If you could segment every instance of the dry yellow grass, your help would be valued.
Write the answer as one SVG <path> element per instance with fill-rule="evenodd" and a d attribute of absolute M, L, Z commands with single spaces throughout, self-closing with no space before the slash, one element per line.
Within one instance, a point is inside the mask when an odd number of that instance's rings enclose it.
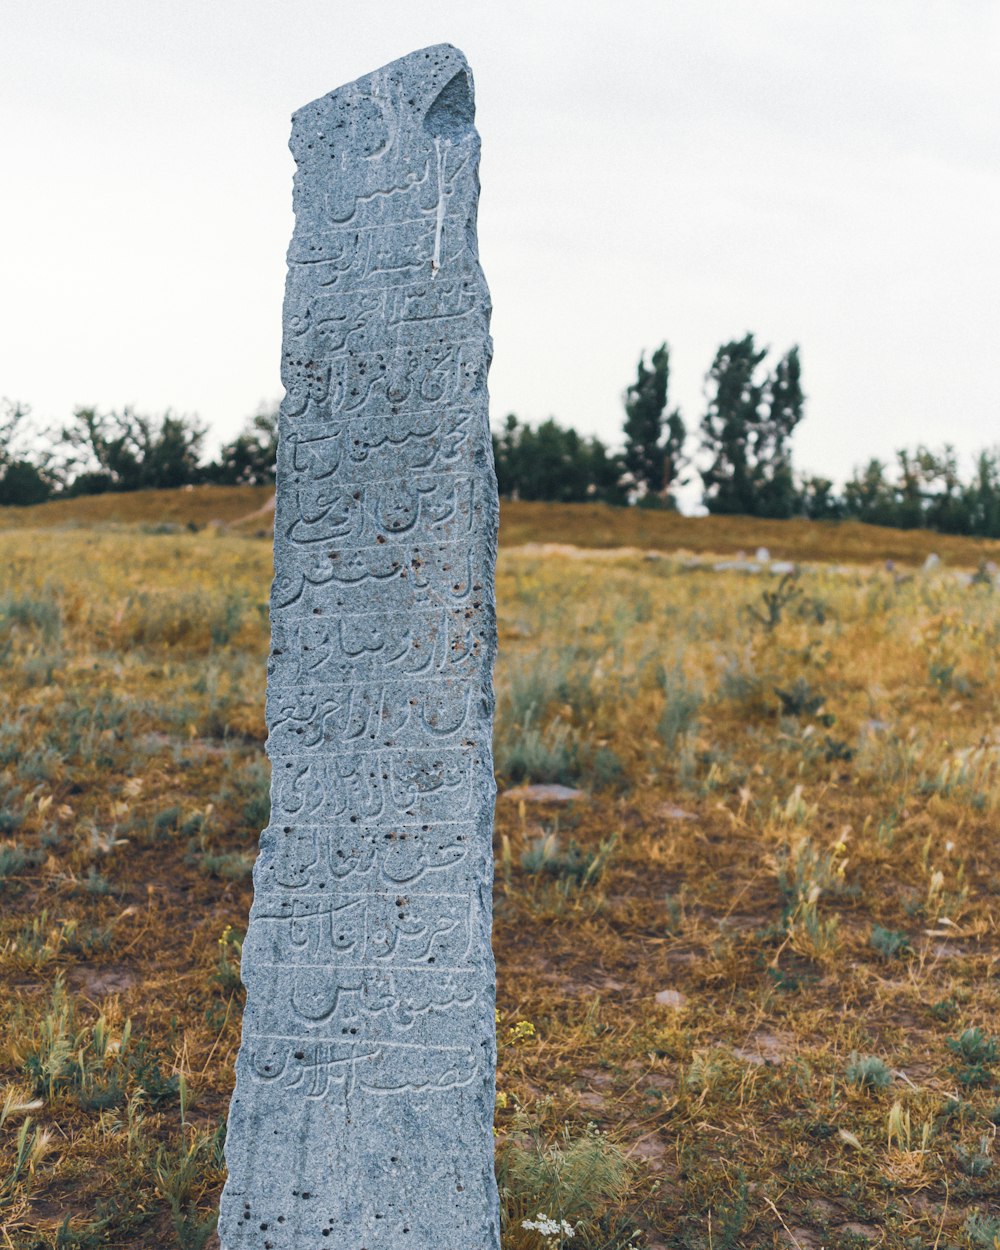
<path fill-rule="evenodd" d="M 981 561 L 1000 561 L 1000 541 L 941 535 L 921 530 L 897 530 L 849 522 L 770 521 L 744 517 L 686 517 L 676 513 L 649 510 L 613 508 L 602 504 L 559 504 L 502 501 L 501 509 L 501 546 L 542 543 L 571 544 L 589 548 L 634 548 L 651 551 L 733 554 L 741 550 L 750 555 L 761 545 L 768 547 L 773 558 L 809 562 L 880 563 L 889 560 L 904 564 L 920 564 L 933 552 L 956 567 L 976 567 Z M 262 511 L 274 493 L 270 487 L 199 486 L 183 490 L 156 490 L 58 500 L 28 508 L 0 507 L 0 529 L 135 524 L 173 525 L 198 527 L 219 524 L 250 533 L 265 532 L 271 523 Z"/>
<path fill-rule="evenodd" d="M 30 528 L 88 526 L 107 524 L 167 524 L 205 526 L 217 522 L 231 524 L 261 508 L 274 493 L 273 488 L 245 486 L 200 486 L 177 490 L 154 490 L 125 493 L 113 493 L 55 500 L 28 508 L 0 507 L 0 528 Z"/>
<path fill-rule="evenodd" d="M 730 554 L 743 549 L 750 557 L 758 546 L 766 546 L 774 559 L 858 563 L 893 561 L 906 564 L 921 563 L 933 552 L 958 566 L 975 566 L 982 560 L 1000 561 L 1000 541 L 968 539 L 922 531 L 906 531 L 847 522 L 772 521 L 746 517 L 688 517 L 675 513 L 638 509 L 620 509 L 598 504 L 507 503 L 501 505 L 501 544 L 511 546 L 534 542 L 571 543 L 594 548 L 631 547 L 648 550 Z"/>
<path fill-rule="evenodd" d="M 496 943 L 501 1017 L 498 1157 L 505 1189 L 507 1250 L 542 1250 L 542 1237 L 519 1222 L 542 1211 L 577 1225 L 569 1246 L 590 1247 L 990 1247 L 1000 1196 L 992 1145 L 1000 1115 L 1000 1058 L 990 1035 L 997 1027 L 1000 746 L 997 682 L 1000 601 L 990 586 L 874 568 L 890 551 L 865 531 L 855 573 L 806 572 L 769 604 L 778 580 L 687 569 L 676 559 L 542 557 L 514 548 L 500 554 L 497 761 L 502 788 L 523 780 L 568 782 L 586 793 L 560 809 L 502 798 L 497 807 Z M 249 867 L 267 806 L 262 714 L 270 544 L 243 534 L 113 528 L 104 514 L 96 527 L 12 529 L 0 536 L 0 651 L 4 666 L 0 731 L 0 1012 L 0 1204 L 7 1247 L 211 1245 L 211 1216 L 222 1178 L 218 1148 L 239 1031 L 238 943 L 250 901 Z M 616 513 L 621 529 L 586 528 L 586 540 L 614 547 L 680 546 L 727 552 L 762 544 L 801 559 L 810 528 L 716 524 L 700 546 L 682 518 Z M 520 506 L 505 513 L 506 540 L 583 542 L 578 510 Z M 914 561 L 926 542 L 957 566 L 976 567 L 982 547 L 905 534 Z M 183 498 L 168 519 L 195 520 Z"/>

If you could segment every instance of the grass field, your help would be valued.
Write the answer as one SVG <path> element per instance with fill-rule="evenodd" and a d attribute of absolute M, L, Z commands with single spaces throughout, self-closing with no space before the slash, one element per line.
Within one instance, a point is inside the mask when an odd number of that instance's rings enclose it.
<path fill-rule="evenodd" d="M 1000 1119 L 1000 915 L 1000 720 L 997 687 L 1000 598 L 986 577 L 960 583 L 947 571 L 994 557 L 990 545 L 915 533 L 520 504 L 506 507 L 499 570 L 496 759 L 500 788 L 555 781 L 584 791 L 565 806 L 501 797 L 496 818 L 496 931 L 500 1055 L 497 1150 L 509 1250 L 802 1247 L 989 1250 L 1000 1243 L 1000 1181 L 993 1144 Z M 0 516 L 0 699 L 0 1245 L 9 1247 L 210 1246 L 221 1173 L 221 1141 L 240 1023 L 239 955 L 256 840 L 269 812 L 262 712 L 270 552 L 259 518 L 228 529 L 186 529 L 248 516 L 268 498 L 249 489 L 80 500 Z M 713 572 L 670 553 L 751 551 L 762 542 L 778 557 L 856 565 L 855 569 L 811 567 L 792 579 Z M 573 1238 L 523 1227 L 543 1213 L 574 1226 Z M 524 543 L 569 543 L 638 552 L 541 551 Z M 917 565 L 933 549 L 946 561 L 940 575 L 881 565 Z"/>

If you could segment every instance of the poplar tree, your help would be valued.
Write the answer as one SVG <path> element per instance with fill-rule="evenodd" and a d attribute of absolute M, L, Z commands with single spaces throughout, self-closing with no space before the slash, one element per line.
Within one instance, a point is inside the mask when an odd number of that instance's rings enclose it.
<path fill-rule="evenodd" d="M 648 367 L 643 353 L 638 363 L 636 381 L 628 387 L 625 396 L 625 420 L 623 430 L 625 438 L 624 464 L 639 491 L 640 501 L 655 502 L 668 506 L 672 503 L 671 488 L 678 479 L 684 463 L 683 451 L 686 430 L 679 408 L 667 413 L 669 381 L 669 348 L 665 342 L 653 352 Z"/>
<path fill-rule="evenodd" d="M 761 369 L 769 349 L 757 347 L 753 333 L 747 333 L 743 338 L 720 345 L 706 379 L 707 409 L 701 421 L 701 446 L 711 459 L 701 473 L 704 486 L 704 502 L 710 513 L 784 517 L 793 516 L 798 502 L 792 467 L 791 436 L 803 417 L 804 403 L 798 347 L 793 347 L 777 364 L 772 374 L 762 375 Z"/>

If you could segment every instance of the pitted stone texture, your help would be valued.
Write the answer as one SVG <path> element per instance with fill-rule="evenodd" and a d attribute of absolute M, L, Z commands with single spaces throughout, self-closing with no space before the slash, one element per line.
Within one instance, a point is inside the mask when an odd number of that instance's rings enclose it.
<path fill-rule="evenodd" d="M 495 1073 L 494 970 L 491 951 L 492 671 L 496 637 L 493 583 L 498 512 L 487 408 L 490 304 L 476 246 L 479 138 L 473 126 L 472 76 L 460 51 L 444 44 L 414 53 L 301 109 L 293 119 L 296 227 L 290 250 L 284 321 L 283 370 L 267 710 L 273 809 L 254 872 L 255 896 L 242 960 L 247 1002 L 226 1146 L 229 1175 L 222 1202 L 220 1237 L 224 1250 L 496 1250 L 499 1241 L 492 1130 Z"/>

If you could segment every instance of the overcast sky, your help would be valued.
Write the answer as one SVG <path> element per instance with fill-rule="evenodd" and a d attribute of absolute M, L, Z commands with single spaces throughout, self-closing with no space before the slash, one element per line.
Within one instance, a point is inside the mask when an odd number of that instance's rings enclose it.
<path fill-rule="evenodd" d="M 496 0 L 0 0 L 0 394 L 28 402 L 42 421 L 64 421 L 75 404 L 196 412 L 226 437 L 265 399 L 279 397 L 280 305 L 291 220 L 290 112 L 306 102 L 415 48 L 446 40 L 463 48 L 475 73 L 482 151 L 481 255 L 494 298 L 493 417 L 556 418 L 614 441 L 639 352 L 667 339 L 672 349 L 672 395 L 693 425 L 702 411 L 702 381 L 718 343 L 751 330 L 778 353 L 800 344 L 809 406 L 795 443 L 800 466 L 842 477 L 862 458 L 912 443 L 953 441 L 964 452 L 999 440 L 997 384 L 1000 310 L 1000 4 L 992 0 Z"/>

